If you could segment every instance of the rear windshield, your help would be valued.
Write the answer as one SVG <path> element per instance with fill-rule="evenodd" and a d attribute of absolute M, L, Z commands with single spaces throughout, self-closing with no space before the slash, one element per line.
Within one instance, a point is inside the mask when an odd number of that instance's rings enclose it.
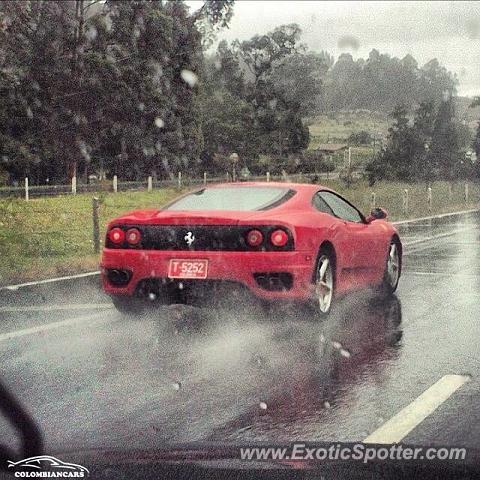
<path fill-rule="evenodd" d="M 207 188 L 190 194 L 180 199 L 165 207 L 166 210 L 220 210 L 243 211 L 266 210 L 282 204 L 293 196 L 296 192 L 287 188 L 275 187 L 224 187 L 220 188 Z"/>

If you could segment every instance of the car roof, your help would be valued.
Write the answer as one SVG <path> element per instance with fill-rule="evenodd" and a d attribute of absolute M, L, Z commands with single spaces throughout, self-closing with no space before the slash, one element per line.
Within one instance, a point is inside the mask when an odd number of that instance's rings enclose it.
<path fill-rule="evenodd" d="M 233 186 L 246 187 L 276 187 L 287 188 L 307 193 L 309 192 L 313 192 L 324 189 L 327 190 L 331 190 L 330 188 L 317 184 L 305 183 L 283 182 L 250 181 L 248 182 L 231 182 L 217 183 L 208 185 L 208 186 L 221 187 L 229 187 Z"/>

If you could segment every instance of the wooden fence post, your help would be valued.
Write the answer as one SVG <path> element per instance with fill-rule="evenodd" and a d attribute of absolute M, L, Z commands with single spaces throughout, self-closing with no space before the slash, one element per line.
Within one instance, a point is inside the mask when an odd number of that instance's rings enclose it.
<path fill-rule="evenodd" d="M 73 195 L 76 195 L 77 191 L 77 180 L 76 176 L 73 176 L 72 179 L 71 186 L 71 190 Z"/>
<path fill-rule="evenodd" d="M 99 253 L 100 249 L 100 243 L 99 220 L 99 197 L 92 197 L 92 213 L 93 239 L 93 243 L 94 253 Z"/>
<path fill-rule="evenodd" d="M 147 181 L 147 191 L 151 192 L 153 188 L 152 180 L 152 176 L 148 176 Z"/>
<path fill-rule="evenodd" d="M 269 182 L 270 182 L 270 172 L 267 172 L 266 175 L 266 181 Z"/>
<path fill-rule="evenodd" d="M 405 189 L 403 193 L 403 211 L 404 215 L 408 215 L 409 205 L 409 194 L 408 189 Z"/>
<path fill-rule="evenodd" d="M 181 189 L 182 187 L 182 175 L 181 171 L 178 172 L 178 176 L 177 183 L 178 189 Z"/>
<path fill-rule="evenodd" d="M 203 184 L 206 185 L 207 185 L 207 172 L 204 172 L 203 175 Z"/>
<path fill-rule="evenodd" d="M 117 175 L 114 175 L 113 178 L 113 192 L 116 193 L 117 193 L 118 189 L 118 179 Z"/>
<path fill-rule="evenodd" d="M 428 212 L 431 213 L 432 211 L 432 188 L 430 187 L 428 187 L 427 192 L 427 198 Z"/>
<path fill-rule="evenodd" d="M 25 177 L 25 200 L 28 201 L 29 201 L 29 182 L 28 177 Z"/>

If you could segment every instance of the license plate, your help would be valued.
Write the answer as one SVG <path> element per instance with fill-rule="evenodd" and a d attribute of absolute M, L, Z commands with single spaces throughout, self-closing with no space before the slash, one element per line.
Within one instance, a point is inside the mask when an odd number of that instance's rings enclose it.
<path fill-rule="evenodd" d="M 172 259 L 169 264 L 168 277 L 170 278 L 193 279 L 203 279 L 207 278 L 208 264 L 208 260 L 192 260 Z"/>

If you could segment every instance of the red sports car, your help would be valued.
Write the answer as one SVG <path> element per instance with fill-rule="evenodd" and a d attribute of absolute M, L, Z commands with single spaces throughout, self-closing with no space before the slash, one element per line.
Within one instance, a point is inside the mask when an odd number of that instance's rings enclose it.
<path fill-rule="evenodd" d="M 402 246 L 397 230 L 385 220 L 386 212 L 378 207 L 366 218 L 349 202 L 329 188 L 310 184 L 248 182 L 217 184 L 201 188 L 182 196 L 160 209 L 138 210 L 126 214 L 109 222 L 101 264 L 104 290 L 111 296 L 116 307 L 123 312 L 131 312 L 142 296 L 168 303 L 177 303 L 188 298 L 189 292 L 198 287 L 213 295 L 217 286 L 237 284 L 245 287 L 256 296 L 265 301 L 292 300 L 314 303 L 320 314 L 328 314 L 337 295 L 356 289 L 377 286 L 390 293 L 396 290 L 401 272 Z"/>

